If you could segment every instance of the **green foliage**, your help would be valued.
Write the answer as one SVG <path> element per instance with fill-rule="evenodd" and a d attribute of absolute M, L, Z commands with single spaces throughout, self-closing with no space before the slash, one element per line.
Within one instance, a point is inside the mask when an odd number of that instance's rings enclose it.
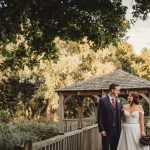
<path fill-rule="evenodd" d="M 0 110 L 0 123 L 9 123 L 9 122 L 11 118 L 10 114 L 8 110 Z"/>
<path fill-rule="evenodd" d="M 64 114 L 65 118 L 78 118 L 78 110 L 79 104 L 78 103 L 78 99 L 74 98 L 73 99 L 69 99 L 65 104 L 64 109 Z"/>
<path fill-rule="evenodd" d="M 142 105 L 144 109 L 144 115 L 147 116 L 149 115 L 149 105 L 145 99 L 141 99 L 140 102 L 141 106 Z"/>
<path fill-rule="evenodd" d="M 140 56 L 139 57 L 139 61 L 134 65 L 136 73 L 141 77 L 145 78 L 149 80 L 150 80 L 150 49 L 144 48 L 143 49 L 141 52 Z"/>
<path fill-rule="evenodd" d="M 128 104 L 127 99 L 128 98 L 119 97 L 119 101 L 120 100 L 122 105 Z"/>
<path fill-rule="evenodd" d="M 148 0 L 135 0 L 136 3 L 133 5 L 133 11 L 134 9 L 133 14 L 133 16 L 137 18 L 139 17 L 140 18 L 144 20 L 146 20 L 147 19 L 150 12 L 150 1 Z"/>
<path fill-rule="evenodd" d="M 125 19 L 126 11 L 127 7 L 122 5 L 122 0 L 115 1 L 105 0 L 97 1 L 93 0 L 93 1 L 61 0 L 44 1 L 40 0 L 30 0 L 26 1 L 22 0 L 14 0 L 16 1 L 8 0 L 4 0 L 0 2 L 0 47 L 1 53 L 5 58 L 3 64 L 0 66 L 2 71 L 3 70 L 10 67 L 13 71 L 21 68 L 23 69 L 26 65 L 32 68 L 35 65 L 39 65 L 40 59 L 47 59 L 58 60 L 59 54 L 59 49 L 54 41 L 56 37 L 60 37 L 62 39 L 67 41 L 70 40 L 83 43 L 83 38 L 87 37 L 88 41 L 93 48 L 93 50 L 97 50 L 97 48 L 104 48 L 109 46 L 110 44 L 117 45 L 120 40 L 124 37 L 126 32 L 129 27 L 129 22 Z M 139 17 L 145 20 L 147 18 L 150 11 L 150 4 L 149 0 L 135 0 L 135 4 L 133 6 L 133 15 L 135 18 Z"/>
<path fill-rule="evenodd" d="M 80 81 L 105 74 L 117 68 L 125 70 L 129 72 L 145 78 L 149 79 L 149 63 L 150 57 L 148 49 L 143 50 L 139 57 L 135 53 L 131 45 L 125 42 L 119 43 L 117 47 L 111 46 L 105 49 L 94 52 L 91 48 L 86 37 L 83 41 L 84 43 L 80 44 L 76 42 L 70 41 L 63 41 L 58 37 L 55 42 L 60 50 L 59 55 L 59 59 L 56 64 L 52 61 L 40 61 L 39 67 L 35 67 L 31 70 L 30 68 L 26 67 L 22 70 L 20 70 L 14 74 L 14 72 L 7 72 L 7 79 L 0 83 L 1 94 L 0 103 L 0 108 L 4 110 L 8 109 L 11 115 L 16 118 L 21 119 L 25 118 L 28 119 L 35 118 L 44 117 L 46 113 L 50 115 L 46 115 L 48 120 L 50 121 L 54 120 L 57 121 L 56 117 L 56 113 L 58 106 L 58 95 L 54 91 L 58 88 L 73 84 Z M 78 115 L 78 101 L 75 99 L 71 99 L 66 103 L 65 110 L 65 118 L 76 118 Z M 88 97 L 85 101 L 84 106 L 85 111 L 84 113 L 84 117 L 87 117 L 91 115 L 94 107 L 94 105 Z"/>
<path fill-rule="evenodd" d="M 83 117 L 87 118 L 91 116 L 93 111 L 95 114 L 94 110 L 95 112 L 95 101 L 92 99 L 88 97 L 85 97 L 84 102 L 83 106 L 84 104 L 84 108 Z"/>
<path fill-rule="evenodd" d="M 25 141 L 30 139 L 31 140 L 34 142 L 35 142 L 52 137 L 53 136 L 57 135 L 57 132 L 55 124 L 48 124 L 32 121 L 25 121 L 20 123 L 14 124 L 10 123 L 8 124 L 4 124 L 0 123 L 0 148 L 4 150 L 13 150 L 15 146 L 23 144 Z"/>
<path fill-rule="evenodd" d="M 43 81 L 42 80 L 42 79 L 35 75 L 33 76 L 28 77 L 30 78 L 23 79 L 19 77 L 18 78 L 10 77 L 6 80 L 3 80 L 0 85 L 0 90 L 2 91 L 0 94 L 0 99 L 1 103 L 0 104 L 0 109 L 3 110 L 8 110 L 11 115 L 11 117 L 14 117 L 19 110 L 20 112 L 22 117 L 30 119 L 43 114 L 45 111 L 47 104 L 45 103 L 46 99 L 43 98 L 42 95 L 38 97 L 34 98 L 33 99 L 33 95 L 35 92 L 40 86 Z M 28 112 L 28 113 L 25 112 L 29 111 Z"/>
<path fill-rule="evenodd" d="M 80 99 L 76 98 L 78 97 L 74 97 L 70 99 L 65 103 L 65 110 L 64 108 L 65 113 L 64 114 L 65 118 L 78 118 L 78 114 L 80 103 L 81 102 Z M 88 97 L 86 97 L 84 98 L 83 107 L 84 108 L 83 111 L 84 109 L 83 113 L 83 117 L 86 118 L 91 116 L 93 111 L 95 110 L 94 107 L 95 109 L 95 105 L 94 100 Z"/>
<path fill-rule="evenodd" d="M 116 49 L 115 57 L 116 57 L 117 62 L 116 64 L 118 67 L 119 68 L 128 72 L 129 72 L 133 73 L 133 69 L 134 70 L 132 66 L 133 62 L 137 61 L 136 60 L 136 56 L 134 52 L 133 47 L 129 44 L 124 42 L 124 43 L 119 44 L 117 48 Z"/>
<path fill-rule="evenodd" d="M 0 2 L 0 44 L 0 48 L 5 59 L 1 69 L 11 67 L 13 71 L 14 69 L 23 68 L 25 64 L 31 67 L 39 63 L 38 56 L 42 59 L 49 59 L 56 60 L 58 57 L 58 49 L 54 41 L 57 36 L 64 40 L 70 40 L 74 41 L 81 42 L 84 37 L 87 37 L 89 42 L 91 41 L 94 43 L 91 45 L 93 49 L 102 48 L 106 47 L 111 44 L 116 44 L 124 36 L 126 31 L 129 26 L 128 22 L 125 18 L 126 11 L 126 7 L 122 5 L 121 1 L 103 1 L 97 2 L 87 3 L 71 0 L 70 1 L 66 0 L 62 1 L 60 0 L 52 1 L 32 0 L 26 1 L 22 0 L 18 0 L 12 1 L 4 0 Z M 12 47 L 9 50 L 8 46 Z"/>

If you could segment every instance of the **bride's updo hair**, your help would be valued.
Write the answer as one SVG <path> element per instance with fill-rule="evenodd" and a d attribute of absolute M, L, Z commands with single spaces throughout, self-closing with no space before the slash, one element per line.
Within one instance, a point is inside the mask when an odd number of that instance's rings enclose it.
<path fill-rule="evenodd" d="M 130 92 L 130 94 L 133 98 L 133 100 L 131 104 L 131 105 L 136 104 L 138 105 L 139 103 L 139 93 L 137 92 Z"/>

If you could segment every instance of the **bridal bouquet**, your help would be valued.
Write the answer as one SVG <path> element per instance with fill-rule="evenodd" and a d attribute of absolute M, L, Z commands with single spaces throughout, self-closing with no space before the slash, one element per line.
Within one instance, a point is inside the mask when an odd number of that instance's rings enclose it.
<path fill-rule="evenodd" d="M 145 135 L 147 136 L 143 136 L 141 139 L 140 137 L 140 143 L 143 145 L 150 145 L 150 135 Z"/>

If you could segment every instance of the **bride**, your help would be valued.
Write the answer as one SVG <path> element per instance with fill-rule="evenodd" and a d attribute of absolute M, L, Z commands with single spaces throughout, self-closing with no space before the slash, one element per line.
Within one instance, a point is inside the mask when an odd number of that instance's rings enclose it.
<path fill-rule="evenodd" d="M 144 111 L 141 105 L 139 105 L 139 94 L 136 92 L 130 92 L 128 96 L 128 100 L 129 104 L 125 105 L 123 105 L 122 111 L 125 118 L 125 122 L 123 123 L 120 137 L 118 145 L 117 150 L 150 150 L 149 146 L 144 146 L 139 143 L 139 139 L 143 136 L 145 135 L 144 128 Z"/>

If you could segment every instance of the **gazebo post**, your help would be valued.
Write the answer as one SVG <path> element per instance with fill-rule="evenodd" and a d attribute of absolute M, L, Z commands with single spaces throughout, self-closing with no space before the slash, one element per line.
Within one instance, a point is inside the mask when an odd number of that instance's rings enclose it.
<path fill-rule="evenodd" d="M 149 92 L 149 116 L 150 114 L 150 90 Z"/>
<path fill-rule="evenodd" d="M 95 108 L 95 116 L 97 120 L 97 113 L 98 107 L 98 103 L 100 99 L 101 98 L 97 95 L 91 95 L 96 99 Z"/>
<path fill-rule="evenodd" d="M 61 93 L 59 93 L 59 134 L 64 134 L 65 130 L 64 132 L 64 95 Z"/>
<path fill-rule="evenodd" d="M 79 97 L 79 103 L 78 112 L 79 120 L 78 125 L 78 129 L 81 129 L 83 126 L 83 114 L 84 108 L 83 104 L 84 100 L 84 97 L 80 96 Z"/>
<path fill-rule="evenodd" d="M 102 96 L 103 97 L 107 95 L 105 91 L 102 90 L 101 92 Z"/>

